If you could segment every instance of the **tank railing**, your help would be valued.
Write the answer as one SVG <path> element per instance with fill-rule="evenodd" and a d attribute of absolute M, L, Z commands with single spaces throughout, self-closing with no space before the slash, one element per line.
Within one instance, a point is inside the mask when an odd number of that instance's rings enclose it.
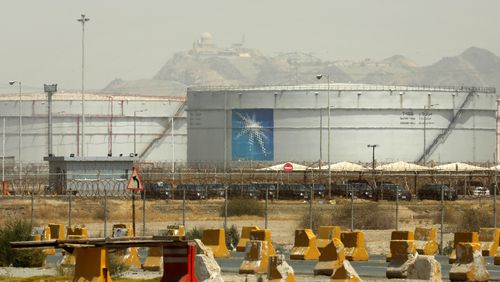
<path fill-rule="evenodd" d="M 492 87 L 453 86 L 432 86 L 428 85 L 402 86 L 394 85 L 396 86 L 373 85 L 363 84 L 347 84 L 331 83 L 329 87 L 329 91 L 415 91 L 413 92 L 426 91 L 453 92 L 470 92 L 472 91 L 476 93 L 496 93 L 496 89 Z M 311 91 L 328 90 L 328 84 L 320 83 L 316 84 L 292 85 L 267 85 L 245 86 L 196 86 L 188 87 L 188 92 L 213 91 L 252 91 L 250 90 L 259 91 Z"/>

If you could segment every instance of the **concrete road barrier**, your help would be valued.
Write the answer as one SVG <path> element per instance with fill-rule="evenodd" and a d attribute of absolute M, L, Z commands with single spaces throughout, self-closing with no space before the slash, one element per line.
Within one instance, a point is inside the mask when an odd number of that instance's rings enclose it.
<path fill-rule="evenodd" d="M 269 256 L 269 264 L 267 276 L 268 282 L 297 282 L 295 277 L 293 268 L 285 261 L 284 255 Z"/>
<path fill-rule="evenodd" d="M 48 240 L 61 240 L 65 238 L 65 232 L 64 225 L 62 224 L 58 224 L 50 223 L 44 230 L 44 237 Z M 43 253 L 47 255 L 55 255 L 55 249 L 53 248 L 47 248 L 43 250 Z"/>
<path fill-rule="evenodd" d="M 260 228 L 256 226 L 243 226 L 242 229 L 239 241 L 238 242 L 236 249 L 237 252 L 244 252 L 246 248 L 246 243 L 249 239 L 250 241 L 250 235 L 251 231 L 258 230 L 260 230 Z"/>
<path fill-rule="evenodd" d="M 409 266 L 415 262 L 416 256 L 417 254 L 415 245 L 414 240 L 391 240 L 390 245 L 390 251 L 392 255 L 390 262 L 386 270 L 386 277 L 390 279 L 395 278 L 402 279 L 406 279 L 408 275 L 408 270 Z"/>
<path fill-rule="evenodd" d="M 269 256 L 277 255 L 274 247 L 272 243 L 271 235 L 271 231 L 270 229 L 266 229 L 262 230 L 258 229 L 260 230 L 254 230 L 250 232 L 250 240 L 256 240 L 265 241 L 267 244 L 268 252 Z"/>
<path fill-rule="evenodd" d="M 195 268 L 195 273 L 198 281 L 202 282 L 223 282 L 221 274 L 221 269 L 214 257 L 212 251 L 203 244 L 201 240 L 195 238 L 194 243 L 196 247 Z"/>
<path fill-rule="evenodd" d="M 339 239 L 340 241 L 340 236 L 341 230 L 340 226 L 320 226 L 319 229 L 317 239 L 317 247 L 321 254 L 323 248 L 327 245 L 335 238 Z"/>
<path fill-rule="evenodd" d="M 88 231 L 86 227 L 85 226 L 77 227 L 79 226 L 74 226 L 72 227 L 66 227 L 66 238 L 69 239 L 87 239 L 88 237 Z M 60 263 L 60 265 L 64 267 L 73 266 L 76 264 L 76 259 L 74 255 L 74 250 L 72 254 L 71 252 L 63 251 L 63 257 Z"/>
<path fill-rule="evenodd" d="M 316 260 L 320 257 L 320 253 L 316 245 L 316 237 L 311 229 L 296 229 L 295 234 L 294 245 L 290 252 L 290 259 L 295 260 Z"/>
<path fill-rule="evenodd" d="M 412 231 L 392 231 L 391 234 L 391 241 L 398 240 L 409 240 L 414 241 L 414 232 Z M 390 262 L 392 258 L 392 254 L 390 248 L 386 256 L 386 262 Z"/>
<path fill-rule="evenodd" d="M 497 250 L 499 246 L 500 230 L 500 228 L 480 228 L 478 236 L 479 242 L 481 246 L 483 256 L 495 256 Z"/>
<path fill-rule="evenodd" d="M 246 247 L 246 254 L 244 259 L 239 269 L 239 274 L 266 274 L 268 270 L 268 257 L 269 259 L 268 250 L 268 246 L 265 241 L 255 240 L 248 240 Z"/>
<path fill-rule="evenodd" d="M 218 258 L 229 257 L 230 253 L 226 245 L 225 238 L 225 232 L 223 228 L 218 229 L 205 229 L 203 232 L 202 241 L 204 245 L 212 250 L 214 257 Z"/>
<path fill-rule="evenodd" d="M 461 242 L 457 245 L 456 252 L 456 259 L 451 268 L 449 273 L 449 277 L 451 281 L 488 281 L 490 277 L 486 267 L 484 259 L 481 253 L 481 245 L 478 243 L 465 242 Z"/>
<path fill-rule="evenodd" d="M 416 227 L 414 237 L 417 252 L 421 255 L 434 255 L 438 253 L 439 246 L 437 242 L 437 233 L 436 228 L 432 227 L 428 228 Z"/>
<path fill-rule="evenodd" d="M 314 275 L 322 275 L 331 276 L 335 271 L 337 269 L 341 267 L 345 259 L 345 255 L 344 246 L 340 240 L 335 237 L 330 243 L 326 245 L 320 255 L 317 263 L 314 268 Z"/>
<path fill-rule="evenodd" d="M 109 268 L 109 259 L 108 252 L 107 248 L 103 247 L 94 247 L 92 248 L 75 248 L 74 252 L 76 259 L 75 271 L 73 281 L 87 281 L 98 282 L 111 281 L 110 273 Z"/>
<path fill-rule="evenodd" d="M 434 256 L 427 255 L 423 255 L 417 254 L 414 262 L 408 266 L 407 273 L 407 279 L 410 281 L 421 281 L 440 282 L 442 281 L 441 268 L 441 264 L 436 260 Z"/>
<path fill-rule="evenodd" d="M 141 264 L 137 248 L 135 247 L 129 247 L 129 248 L 118 250 L 114 254 L 119 258 L 120 262 L 124 264 L 125 266 L 137 269 L 141 269 Z M 112 228 L 112 238 L 134 237 L 133 228 L 128 224 L 114 224 Z"/>
<path fill-rule="evenodd" d="M 361 231 L 355 231 L 353 232 L 341 232 L 341 240 L 344 245 L 346 259 L 350 261 L 368 261 L 369 256 L 367 251 L 365 247 L 364 238 L 364 233 Z"/>
<path fill-rule="evenodd" d="M 163 251 L 161 247 L 149 247 L 148 250 L 148 254 L 142 266 L 142 269 L 148 271 L 161 271 L 163 268 Z M 185 236 L 185 229 L 183 225 L 171 225 L 164 229 L 159 230 L 159 236 Z"/>
<path fill-rule="evenodd" d="M 454 238 L 453 249 L 449 257 L 449 263 L 451 264 L 455 262 L 457 257 L 456 251 L 457 247 L 460 243 L 466 243 L 466 242 L 479 244 L 478 236 L 478 232 L 457 232 L 454 234 Z"/>

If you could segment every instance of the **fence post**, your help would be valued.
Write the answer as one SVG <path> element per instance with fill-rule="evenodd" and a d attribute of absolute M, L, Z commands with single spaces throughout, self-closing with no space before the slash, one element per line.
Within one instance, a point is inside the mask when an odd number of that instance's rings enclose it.
<path fill-rule="evenodd" d="M 265 229 L 268 229 L 268 202 L 269 188 L 269 184 L 266 184 L 266 188 L 265 203 Z"/>
<path fill-rule="evenodd" d="M 398 228 L 399 214 L 398 215 L 399 209 L 399 186 L 397 186 L 396 189 L 396 213 L 395 217 L 396 216 L 395 229 L 397 232 Z"/>
<path fill-rule="evenodd" d="M 227 197 L 227 185 L 224 185 L 224 229 L 227 230 L 227 210 L 228 206 Z"/>
<path fill-rule="evenodd" d="M 71 229 L 72 223 L 72 192 L 70 187 L 69 191 L 68 200 L 68 225 Z M 66 189 L 67 191 L 69 190 L 67 189 Z"/>
<path fill-rule="evenodd" d="M 497 227 L 496 212 L 496 206 L 497 188 L 497 172 L 495 169 L 495 181 L 494 188 L 493 205 L 493 225 L 495 229 Z"/>
<path fill-rule="evenodd" d="M 35 198 L 34 191 L 34 186 L 33 184 L 31 191 L 31 229 L 33 229 L 34 225 L 34 196 Z"/>
<path fill-rule="evenodd" d="M 353 203 L 354 197 L 353 185 L 349 185 L 351 186 L 351 227 L 350 225 L 351 233 L 354 229 L 354 207 Z"/>
<path fill-rule="evenodd" d="M 183 189 L 183 193 L 182 200 L 183 198 L 182 205 L 182 220 L 184 228 L 186 228 L 185 217 L 185 210 L 186 206 L 185 205 L 186 199 L 186 195 L 185 190 L 186 186 L 184 184 Z"/>
<path fill-rule="evenodd" d="M 145 236 L 146 228 L 146 191 L 145 186 L 143 190 L 142 189 L 143 195 L 143 215 L 142 222 L 143 220 L 142 232 L 142 236 Z"/>
<path fill-rule="evenodd" d="M 443 253 L 443 245 L 444 227 L 444 188 L 442 184 L 441 187 L 441 210 L 440 235 L 440 247 L 439 251 L 442 256 Z"/>
<path fill-rule="evenodd" d="M 106 239 L 107 235 L 107 190 L 104 186 L 104 236 Z"/>

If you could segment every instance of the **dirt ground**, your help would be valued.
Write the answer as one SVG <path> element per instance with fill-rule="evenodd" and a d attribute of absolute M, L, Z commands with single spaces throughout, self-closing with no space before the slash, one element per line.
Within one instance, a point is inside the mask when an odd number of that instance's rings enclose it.
<path fill-rule="evenodd" d="M 307 227 L 309 210 L 309 204 L 301 201 L 279 201 L 268 203 L 268 228 L 271 229 L 273 242 L 284 249 L 291 248 L 294 238 L 294 229 Z M 418 226 L 434 226 L 439 230 L 438 218 L 440 210 L 439 201 L 413 201 L 409 202 L 400 202 L 398 212 L 398 229 L 403 230 L 411 230 Z M 164 200 L 147 200 L 146 205 L 146 216 L 145 235 L 156 235 L 160 229 L 165 229 L 169 224 L 183 224 L 182 201 Z M 187 201 L 185 215 L 186 231 L 195 228 L 209 228 L 222 227 L 224 223 L 224 217 L 220 215 L 224 205 L 224 200 L 203 200 L 199 201 Z M 92 199 L 78 199 L 72 199 L 72 225 L 85 225 L 88 229 L 91 237 L 104 237 L 104 199 L 100 198 Z M 386 228 L 382 230 L 368 229 L 354 222 L 354 228 L 364 230 L 366 246 L 370 254 L 385 254 L 389 248 L 390 232 L 395 229 L 396 207 L 394 202 L 381 201 L 374 205 L 375 209 L 384 211 L 385 218 L 381 221 L 390 221 L 391 228 Z M 48 198 L 37 198 L 33 201 L 35 226 L 41 226 L 51 223 L 67 224 L 69 205 L 67 199 Z M 116 223 L 132 223 L 132 199 L 107 199 L 107 236 L 111 234 L 112 225 Z M 31 199 L 10 198 L 2 197 L 0 201 L 0 222 L 16 216 L 31 220 Z M 446 212 L 466 207 L 475 207 L 488 211 L 492 210 L 491 199 L 475 199 L 445 203 Z M 265 223 L 264 217 L 256 216 L 227 217 L 227 226 L 235 225 L 240 231 L 242 226 L 249 225 L 256 225 L 263 228 Z M 313 206 L 321 213 L 334 213 L 335 207 L 351 204 L 345 200 L 336 201 L 316 201 Z M 136 235 L 143 235 L 143 201 L 136 198 Z M 357 199 L 354 203 L 354 213 L 361 211 L 363 206 L 370 203 Z M 452 240 L 451 228 L 447 228 L 450 222 L 445 222 L 445 230 L 444 243 Z M 365 211 L 364 217 L 373 216 Z M 451 220 L 448 215 L 445 220 Z M 344 226 L 345 230 L 350 226 Z"/>

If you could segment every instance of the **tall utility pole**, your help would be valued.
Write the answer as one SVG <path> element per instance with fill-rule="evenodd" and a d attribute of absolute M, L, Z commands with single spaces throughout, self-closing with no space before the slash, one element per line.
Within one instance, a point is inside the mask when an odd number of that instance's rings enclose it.
<path fill-rule="evenodd" d="M 374 144 L 368 144 L 367 147 L 372 148 L 372 170 L 375 170 L 375 148 L 379 146 L 380 145 Z"/>
<path fill-rule="evenodd" d="M 9 83 L 11 85 L 15 85 L 13 84 L 18 83 L 19 89 L 19 148 L 18 152 L 19 170 L 19 185 L 21 185 L 22 177 L 22 126 L 22 85 L 21 81 L 10 80 Z"/>
<path fill-rule="evenodd" d="M 331 195 L 331 166 L 330 158 L 331 128 L 330 122 L 331 120 L 331 116 L 330 95 L 330 78 L 329 74 L 320 74 L 316 75 L 316 77 L 319 81 L 324 75 L 327 79 L 327 115 L 328 113 L 327 125 L 328 129 L 327 130 L 328 138 L 327 151 L 328 157 L 327 155 L 328 169 L 328 189 L 330 197 Z"/>
<path fill-rule="evenodd" d="M 50 85 L 44 84 L 44 92 L 47 93 L 48 105 L 48 157 L 50 157 L 53 155 L 52 152 L 52 101 L 52 96 L 56 91 L 57 93 L 57 84 L 52 84 Z"/>
<path fill-rule="evenodd" d="M 81 152 L 81 156 L 85 156 L 84 152 L 85 142 L 85 100 L 84 89 L 85 91 L 84 82 L 84 57 L 85 59 L 84 45 L 85 23 L 91 19 L 87 18 L 86 18 L 85 14 L 81 14 L 81 18 L 76 20 L 82 24 L 82 77 L 82 87 L 81 91 L 82 97 L 82 133 Z"/>

